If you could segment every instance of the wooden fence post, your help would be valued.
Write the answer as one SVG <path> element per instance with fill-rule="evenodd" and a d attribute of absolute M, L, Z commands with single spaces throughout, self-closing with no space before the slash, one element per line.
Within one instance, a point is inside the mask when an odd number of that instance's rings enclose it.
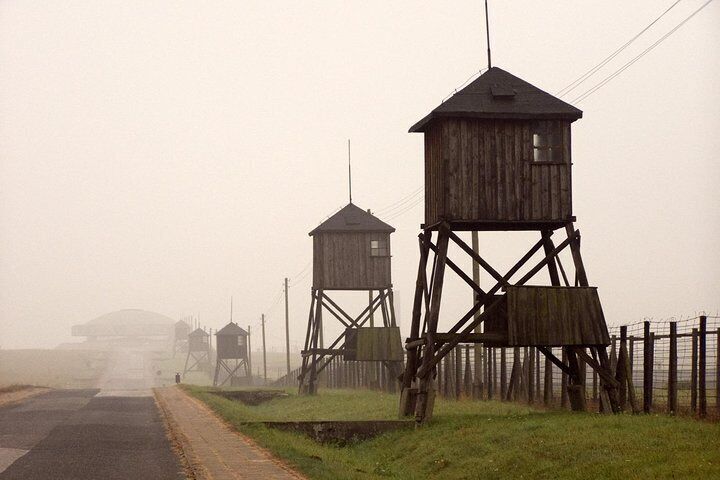
<path fill-rule="evenodd" d="M 678 365 L 677 348 L 677 322 L 672 321 L 670 325 L 669 354 L 668 373 L 668 411 L 672 414 L 676 414 L 678 406 L 677 389 L 677 369 Z"/>
<path fill-rule="evenodd" d="M 535 380 L 536 387 L 536 391 L 535 398 L 539 401 L 541 397 L 541 386 L 540 363 L 540 353 L 539 349 L 535 348 L 534 347 L 535 353 L 536 382 Z"/>
<path fill-rule="evenodd" d="M 534 370 L 535 368 L 535 357 L 533 349 L 529 347 L 528 362 L 528 403 L 530 404 L 534 403 L 534 396 L 535 384 L 534 386 L 535 374 Z"/>
<path fill-rule="evenodd" d="M 497 384 L 496 380 L 497 374 L 497 361 L 496 348 L 491 346 L 490 351 L 490 358 L 489 375 L 490 387 L 492 390 L 493 398 L 497 393 Z"/>
<path fill-rule="evenodd" d="M 561 408 L 567 408 L 568 402 L 567 382 L 568 378 L 567 374 L 561 371 Z M 567 365 L 568 362 L 567 357 L 566 348 L 561 348 L 562 352 L 561 359 L 563 364 Z"/>
<path fill-rule="evenodd" d="M 698 382 L 698 328 L 692 328 L 692 343 L 691 366 L 691 411 L 693 414 L 697 413 L 697 404 Z"/>
<path fill-rule="evenodd" d="M 473 391 L 472 388 L 473 388 L 472 381 L 473 377 L 472 373 L 470 355 L 471 357 L 471 348 L 468 344 L 465 348 L 464 381 L 464 390 L 465 394 L 468 398 L 472 398 Z"/>
<path fill-rule="evenodd" d="M 652 408 L 653 392 L 653 351 L 652 340 L 649 321 L 644 321 L 644 332 L 643 339 L 644 343 L 643 354 L 644 359 L 643 366 L 643 411 L 646 413 L 650 413 Z"/>
<path fill-rule="evenodd" d="M 716 389 L 716 409 L 719 416 L 720 416 L 720 328 L 718 328 L 716 338 L 716 379 L 715 383 Z"/>
<path fill-rule="evenodd" d="M 506 348 L 502 347 L 500 350 L 500 394 L 501 400 L 505 400 L 507 393 L 507 359 Z"/>
<path fill-rule="evenodd" d="M 553 394 L 552 389 L 552 369 L 553 365 L 550 359 L 546 357 L 545 359 L 544 372 L 544 384 L 543 401 L 544 405 L 549 406 L 552 402 L 552 398 Z"/>
<path fill-rule="evenodd" d="M 707 330 L 706 326 L 708 317 L 704 316 L 700 316 L 699 341 L 699 363 L 698 370 L 699 380 L 698 384 L 699 392 L 699 415 L 703 418 L 707 416 L 706 376 L 706 338 Z"/>
<path fill-rule="evenodd" d="M 620 326 L 620 344 L 619 351 L 615 373 L 616 380 L 620 383 L 618 392 L 620 409 L 624 411 L 627 403 L 627 350 L 626 346 L 627 334 L 627 326 Z"/>
<path fill-rule="evenodd" d="M 459 400 L 461 396 L 463 383 L 462 370 L 463 365 L 462 362 L 462 346 L 458 345 L 455 349 L 455 399 Z"/>

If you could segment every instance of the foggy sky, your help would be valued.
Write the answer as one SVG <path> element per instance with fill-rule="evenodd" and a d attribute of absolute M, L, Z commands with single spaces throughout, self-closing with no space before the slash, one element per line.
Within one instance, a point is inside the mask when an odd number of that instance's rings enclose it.
<path fill-rule="evenodd" d="M 482 2 L 334 2 L 4 1 L 0 5 L 0 347 L 54 346 L 70 339 L 70 326 L 121 308 L 142 308 L 175 317 L 200 315 L 200 323 L 217 329 L 228 321 L 230 295 L 235 297 L 235 320 L 256 329 L 261 312 L 268 315 L 268 343 L 278 349 L 283 346 L 283 308 L 276 300 L 284 276 L 295 277 L 312 258 L 310 230 L 347 201 L 346 140 L 352 138 L 354 202 L 361 207 L 381 210 L 422 187 L 422 136 L 406 130 L 486 63 Z M 714 2 L 664 43 L 579 105 L 585 117 L 573 124 L 573 203 L 590 283 L 598 286 L 609 325 L 720 310 L 720 134 L 720 5 Z M 673 2 L 641 1 L 491 2 L 493 63 L 553 94 L 557 92 L 640 30 Z M 392 237 L 393 283 L 400 297 L 401 325 L 407 327 L 418 259 L 417 236 L 422 218 L 421 202 L 401 215 L 382 217 L 398 229 Z M 665 19 L 565 101 L 570 101 L 640 52 L 703 3 L 695 0 L 681 2 Z M 536 239 L 534 233 L 481 234 L 481 251 L 499 268 L 515 262 Z M 291 343 L 300 344 L 306 325 L 310 275 L 291 281 Z M 445 293 L 441 323 L 447 325 L 470 305 L 471 292 L 452 279 Z M 468 260 L 454 253 L 469 270 Z"/>

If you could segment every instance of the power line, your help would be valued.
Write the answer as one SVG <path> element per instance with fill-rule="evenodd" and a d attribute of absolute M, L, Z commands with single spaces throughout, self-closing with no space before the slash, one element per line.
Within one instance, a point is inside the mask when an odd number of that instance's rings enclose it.
<path fill-rule="evenodd" d="M 375 212 L 376 215 L 389 215 L 392 211 L 401 207 L 405 204 L 413 200 L 413 198 L 422 193 L 424 189 L 424 186 L 420 186 L 410 194 L 395 202 L 394 203 L 380 209 Z"/>
<path fill-rule="evenodd" d="M 556 93 L 559 97 L 565 96 L 578 87 L 605 65 L 613 59 L 630 45 L 648 30 L 671 10 L 682 0 L 676 0 L 673 4 L 638 33 L 620 47 L 614 51 L 600 62 L 568 85 Z"/>
<path fill-rule="evenodd" d="M 311 261 L 308 261 L 302 269 L 295 275 L 291 277 L 289 277 L 291 280 L 303 274 L 308 268 L 311 264 Z"/>
<path fill-rule="evenodd" d="M 691 19 L 710 4 L 714 0 L 707 0 L 704 4 L 687 17 L 672 29 L 638 55 L 611 74 L 606 77 L 600 82 L 570 102 L 573 103 L 577 103 L 582 101 L 611 81 L 660 44 L 688 22 Z"/>
<path fill-rule="evenodd" d="M 388 217 L 387 220 L 389 221 L 398 217 L 411 210 L 418 205 L 423 202 L 425 198 L 424 195 L 422 196 L 412 203 L 408 205 L 403 209 Z"/>
<path fill-rule="evenodd" d="M 298 285 L 299 283 L 311 273 L 311 270 L 307 270 L 303 275 L 293 281 L 289 286 L 291 288 Z"/>

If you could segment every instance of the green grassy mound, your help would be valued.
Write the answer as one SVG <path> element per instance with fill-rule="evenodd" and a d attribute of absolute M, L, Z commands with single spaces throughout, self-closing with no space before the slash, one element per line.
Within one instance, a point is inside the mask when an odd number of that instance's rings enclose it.
<path fill-rule="evenodd" d="M 428 426 L 411 431 L 391 432 L 369 440 L 342 447 L 318 444 L 303 435 L 243 423 L 255 421 L 345 420 L 396 419 L 398 396 L 362 390 L 323 391 L 316 397 L 300 397 L 289 389 L 290 397 L 275 399 L 253 407 L 211 394 L 203 387 L 185 386 L 186 390 L 207 404 L 224 419 L 312 479 L 561 479 L 638 479 L 661 478 L 694 479 L 720 478 L 720 425 L 660 415 L 629 415 L 607 416 L 554 411 L 542 411 L 511 403 L 437 400 L 433 421 Z"/>

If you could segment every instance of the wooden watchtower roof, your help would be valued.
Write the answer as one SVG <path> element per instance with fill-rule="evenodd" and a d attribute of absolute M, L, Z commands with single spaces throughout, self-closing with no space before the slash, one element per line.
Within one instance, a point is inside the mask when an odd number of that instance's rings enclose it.
<path fill-rule="evenodd" d="M 349 232 L 378 232 L 391 233 L 395 232 L 395 228 L 382 221 L 370 213 L 360 208 L 352 203 L 351 203 L 341 209 L 310 232 L 309 235 L 313 236 L 319 233 L 327 233 L 332 232 L 336 233 Z"/>
<path fill-rule="evenodd" d="M 242 328 L 237 324 L 233 322 L 230 322 L 225 326 L 214 334 L 217 336 L 246 336 L 248 335 L 247 331 Z"/>
<path fill-rule="evenodd" d="M 582 117 L 582 111 L 529 83 L 497 67 L 493 67 L 453 95 L 410 128 L 409 132 L 424 132 L 434 120 L 446 117 L 461 117 L 483 119 L 521 119 L 525 120 L 560 119 L 574 121 Z"/>

